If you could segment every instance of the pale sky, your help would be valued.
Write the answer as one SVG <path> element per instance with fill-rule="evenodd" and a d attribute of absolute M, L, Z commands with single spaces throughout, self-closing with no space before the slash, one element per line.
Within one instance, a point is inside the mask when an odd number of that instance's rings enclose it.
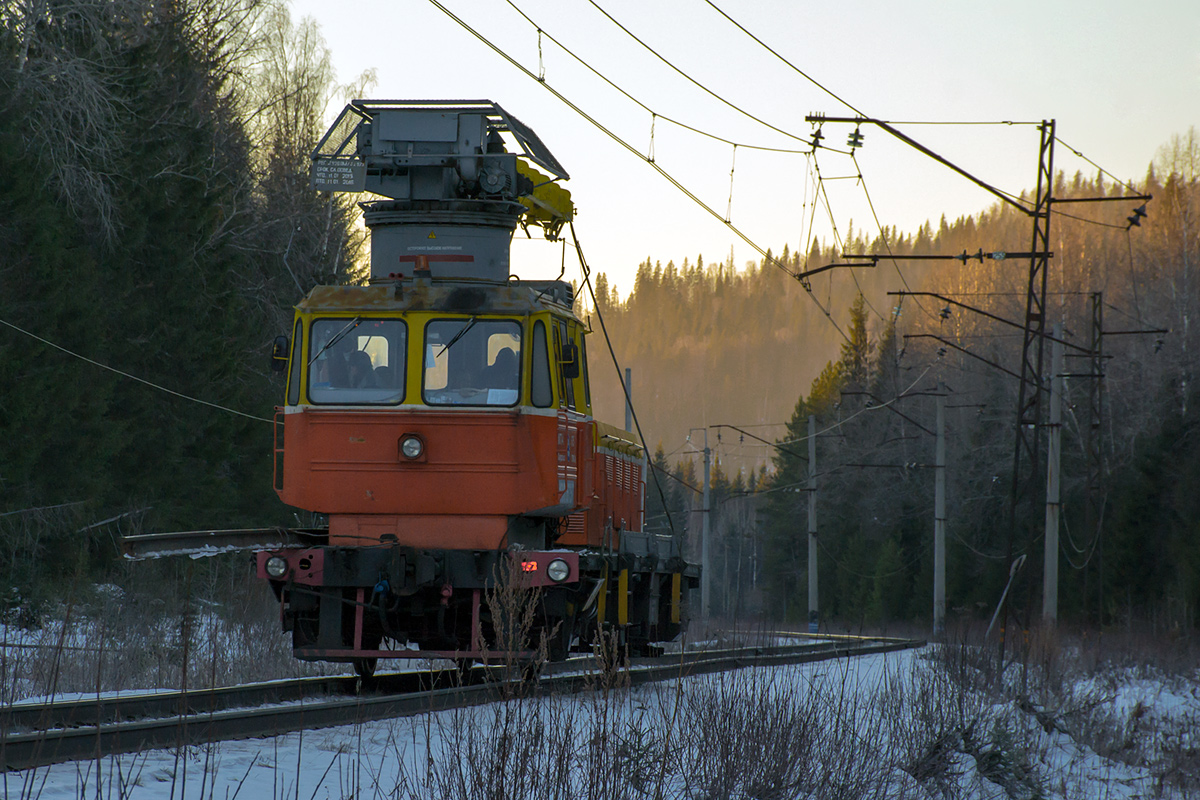
<path fill-rule="evenodd" d="M 1058 138 L 1119 178 L 1141 180 L 1160 145 L 1200 122 L 1200 3 L 1195 0 L 1056 0 L 999 2 L 714 0 L 717 6 L 826 88 L 867 115 L 890 121 L 1057 121 Z M 490 99 L 534 129 L 572 176 L 567 186 L 578 208 L 577 233 L 593 272 L 606 272 L 625 296 L 640 260 L 725 260 L 732 250 L 738 267 L 759 257 L 750 246 L 670 184 L 644 161 L 651 144 L 651 115 L 595 77 L 545 37 L 539 69 L 538 34 L 506 0 L 441 0 L 443 5 L 590 115 L 638 149 L 635 157 L 426 0 L 291 0 L 294 20 L 310 15 L 320 24 L 342 83 L 373 67 L 379 76 L 372 99 Z M 974 214 L 993 204 L 992 196 L 878 129 L 864 126 L 865 141 L 856 158 L 863 178 L 826 181 L 832 215 L 821 204 L 813 217 L 813 161 L 797 154 L 756 151 L 713 141 L 659 119 L 654 126 L 654 161 L 723 217 L 729 207 L 731 167 L 733 171 L 731 222 L 764 248 L 806 249 L 811 234 L 832 243 L 832 228 L 876 231 L 863 188 L 868 191 L 881 224 L 910 233 L 926 221 Z M 704 0 L 595 0 L 598 6 L 711 92 L 782 130 L 806 140 L 812 135 L 806 113 L 853 117 L 854 112 L 801 76 L 723 18 Z M 589 0 L 511 0 L 538 26 L 658 114 L 744 145 L 806 150 L 804 144 L 749 119 L 680 76 L 601 14 Z M 1032 190 L 1036 179 L 1039 135 L 1035 126 L 898 126 L 908 135 L 1004 191 Z M 525 242 L 519 233 L 513 248 L 513 272 L 525 279 L 558 275 L 561 250 L 542 241 Z M 815 164 L 829 180 L 859 174 L 849 157 L 820 150 Z M 1055 152 L 1055 171 L 1096 173 L 1092 166 L 1060 145 Z M 844 150 L 850 125 L 826 123 L 825 144 Z M 567 280 L 579 274 L 569 253 Z"/>

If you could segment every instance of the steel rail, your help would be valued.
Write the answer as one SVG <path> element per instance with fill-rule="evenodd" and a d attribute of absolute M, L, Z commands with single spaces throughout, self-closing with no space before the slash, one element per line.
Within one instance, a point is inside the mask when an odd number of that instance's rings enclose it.
<path fill-rule="evenodd" d="M 271 681 L 202 689 L 137 692 L 71 699 L 54 699 L 48 703 L 17 703 L 0 708 L 0 725 L 7 732 L 43 731 L 70 728 L 93 728 L 97 725 L 152 718 L 168 718 L 199 715 L 236 708 L 247 708 L 274 703 L 296 703 L 316 698 L 357 696 L 362 686 L 356 676 L 316 676 L 305 678 Z M 457 670 L 426 669 L 406 672 L 387 672 L 376 676 L 366 684 L 371 694 L 403 694 L 462 683 Z M 584 661 L 578 658 L 572 661 L 546 664 L 541 674 L 550 675 L 581 668 Z M 631 658 L 631 666 L 642 667 L 660 664 L 663 658 Z M 759 649 L 763 656 L 794 651 L 795 646 L 779 646 Z M 730 656 L 742 650 L 722 650 L 695 652 Z M 835 647 L 831 642 L 809 647 L 817 653 Z M 481 668 L 466 683 L 484 679 Z"/>
<path fill-rule="evenodd" d="M 216 711 L 278 703 L 296 702 L 319 697 L 353 696 L 358 692 L 358 679 L 354 676 L 318 676 L 304 678 L 181 691 L 133 692 L 122 694 L 64 700 L 56 699 L 49 703 L 18 703 L 0 708 L 0 725 L 6 731 L 42 731 L 63 728 L 88 727 L 138 719 L 201 715 Z M 447 683 L 456 671 L 424 670 L 380 675 L 371 685 L 375 692 L 400 693 L 418 691 Z"/>
<path fill-rule="evenodd" d="M 152 533 L 121 536 L 120 544 L 127 558 L 134 560 L 176 555 L 204 556 L 239 551 L 311 547 L 327 542 L 327 528 L 289 528 L 275 527 L 268 528 L 221 530 L 214 529 L 193 531 Z"/>
<path fill-rule="evenodd" d="M 510 697 L 523 681 L 510 680 L 400 694 L 366 695 L 246 709 L 207 710 L 165 718 L 109 722 L 83 727 L 13 733 L 7 728 L 0 738 L 0 765 L 7 772 L 148 749 L 197 745 L 218 741 L 269 737 L 298 731 L 339 726 L 480 705 Z M 896 651 L 924 646 L 924 640 L 840 638 L 807 646 L 754 647 L 720 651 L 691 651 L 650 659 L 635 659 L 620 674 L 630 687 L 752 666 L 794 664 Z M 595 685 L 596 671 L 578 671 L 589 660 L 577 659 L 552 665 L 540 679 L 535 690 L 543 694 L 579 693 Z"/>

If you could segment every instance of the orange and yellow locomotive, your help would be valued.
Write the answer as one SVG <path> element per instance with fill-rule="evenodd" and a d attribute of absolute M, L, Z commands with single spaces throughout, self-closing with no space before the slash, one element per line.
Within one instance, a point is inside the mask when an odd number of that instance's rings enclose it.
<path fill-rule="evenodd" d="M 435 655 L 471 660 L 498 646 L 487 595 L 514 567 L 539 594 L 531 638 L 545 633 L 556 658 L 603 626 L 612 626 L 635 651 L 678 635 L 698 569 L 685 561 L 679 539 L 642 532 L 646 456 L 631 434 L 592 419 L 584 324 L 574 312 L 572 287 L 563 281 L 523 281 L 509 278 L 509 245 L 516 226 L 538 225 L 551 240 L 573 213 L 568 193 L 556 183 L 568 175 L 532 131 L 492 102 L 354 102 L 346 108 L 314 153 L 313 185 L 331 191 L 368 191 L 383 198 L 362 205 L 372 241 L 370 285 L 316 287 L 297 307 L 291 338 L 277 340 L 276 355 L 286 370 L 286 400 L 277 413 L 275 486 L 284 502 L 326 518 L 329 526 L 309 543 L 258 552 L 257 569 L 281 600 L 283 621 L 300 659 L 350 661 L 364 674 L 381 658 Z M 505 136 L 523 152 L 508 153 Z"/>

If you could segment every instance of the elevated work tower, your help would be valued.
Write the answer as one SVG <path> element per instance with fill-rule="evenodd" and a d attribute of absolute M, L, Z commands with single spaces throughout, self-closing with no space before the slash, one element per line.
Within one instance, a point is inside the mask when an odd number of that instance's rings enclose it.
<path fill-rule="evenodd" d="M 321 191 L 369 192 L 382 198 L 361 203 L 371 236 L 371 277 L 382 279 L 428 270 L 432 277 L 504 282 L 509 278 L 511 237 L 517 226 L 539 225 L 550 241 L 574 215 L 569 192 L 555 183 L 570 176 L 531 129 L 491 101 L 354 101 L 345 107 L 312 154 L 312 186 Z M 504 133 L 522 150 L 520 154 L 507 151 Z"/>

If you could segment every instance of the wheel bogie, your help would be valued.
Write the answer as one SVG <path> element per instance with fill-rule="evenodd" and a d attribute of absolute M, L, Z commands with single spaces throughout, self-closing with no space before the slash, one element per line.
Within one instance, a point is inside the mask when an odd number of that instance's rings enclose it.
<path fill-rule="evenodd" d="M 615 631 L 620 642 L 637 655 L 649 654 L 660 644 L 678 636 L 686 615 L 687 592 L 695 576 L 663 571 L 667 564 L 642 563 L 617 556 L 580 554 L 571 582 L 530 586 L 520 582 L 524 574 L 496 568 L 512 555 L 506 552 L 451 551 L 388 553 L 386 548 L 327 548 L 320 555 L 327 575 L 349 585 L 278 583 L 284 630 L 291 630 L 295 655 L 301 659 L 352 663 L 359 675 L 369 676 L 380 658 L 446 657 L 459 660 L 501 658 L 566 660 L 574 649 L 587 650 L 601 629 Z M 425 565 L 407 571 L 406 563 Z"/>

